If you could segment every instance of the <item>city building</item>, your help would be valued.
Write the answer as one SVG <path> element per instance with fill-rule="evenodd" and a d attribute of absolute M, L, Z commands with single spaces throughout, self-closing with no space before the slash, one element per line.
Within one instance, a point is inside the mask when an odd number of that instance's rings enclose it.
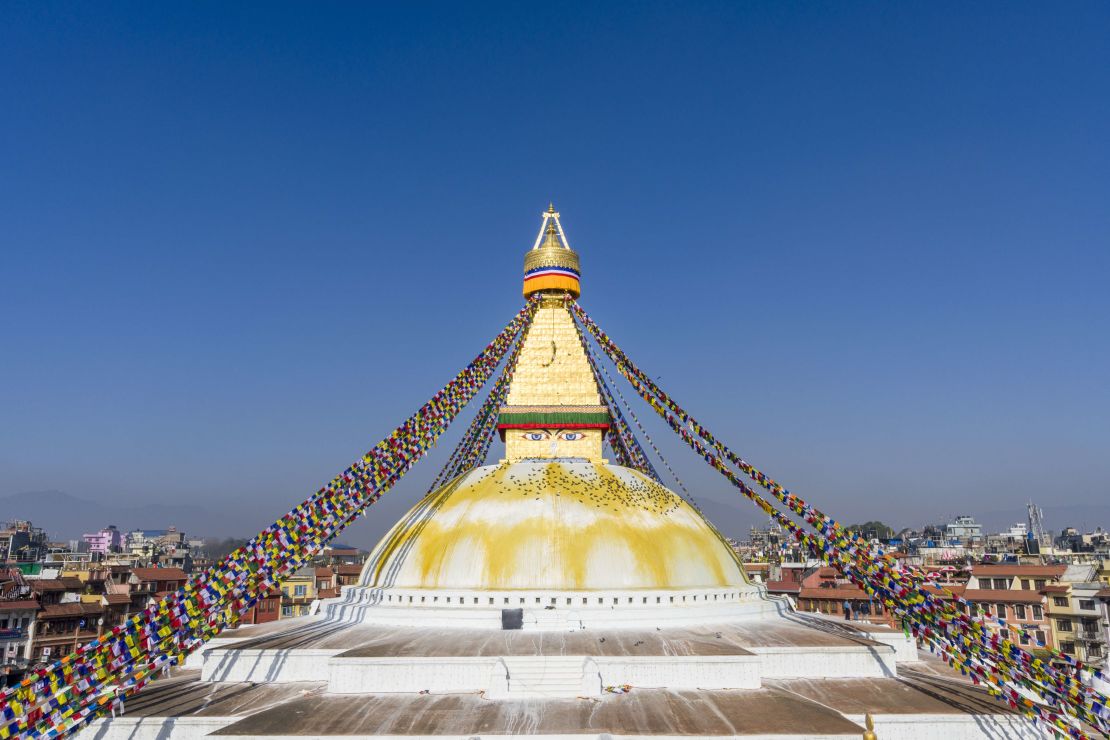
<path fill-rule="evenodd" d="M 1056 639 L 1048 609 L 1047 587 L 1059 584 L 1067 570 L 1066 565 L 982 564 L 973 566 L 963 597 L 973 604 L 978 613 L 987 614 L 1006 620 L 1009 625 L 1021 627 L 1021 633 L 1010 634 L 1015 631 L 988 620 L 988 627 L 993 631 L 997 631 L 1003 639 L 1009 639 L 1032 651 L 1039 648 L 1038 643 L 1047 647 L 1056 647 Z"/>
<path fill-rule="evenodd" d="M 1017 522 L 1004 532 L 991 534 L 985 537 L 985 551 L 989 553 L 1023 553 L 1027 551 L 1030 535 L 1027 522 Z"/>
<path fill-rule="evenodd" d="M 284 618 L 308 615 L 312 602 L 316 600 L 316 566 L 308 565 L 297 570 L 288 578 L 281 583 L 281 615 Z"/>
<path fill-rule="evenodd" d="M 356 585 L 359 581 L 363 567 L 361 564 L 342 564 L 335 567 L 336 585 L 340 588 L 344 586 Z"/>
<path fill-rule="evenodd" d="M 1097 568 L 1092 565 L 1069 565 L 1060 583 L 1048 584 L 1043 590 L 1047 598 L 1047 609 L 1056 637 L 1056 646 L 1059 651 L 1071 657 L 1096 667 L 1106 666 L 1107 652 L 1107 632 L 1104 606 L 1099 595 L 1106 587 L 1095 578 Z"/>
<path fill-rule="evenodd" d="M 326 548 L 324 553 L 325 557 L 330 565 L 361 565 L 365 560 L 367 553 L 361 549 L 344 546 L 335 546 Z"/>
<path fill-rule="evenodd" d="M 48 543 L 46 535 L 42 528 L 34 527 L 30 521 L 15 520 L 5 523 L 0 529 L 0 562 L 15 562 L 20 563 L 40 561 L 48 550 Z"/>
<path fill-rule="evenodd" d="M 321 599 L 336 598 L 340 592 L 340 586 L 338 585 L 336 575 L 331 568 L 323 567 L 317 567 L 315 570 L 315 586 L 316 598 Z"/>
<path fill-rule="evenodd" d="M 1055 540 L 1055 546 L 1058 550 L 1069 551 L 1073 553 L 1110 553 L 1110 532 L 1104 531 L 1101 527 L 1097 527 L 1093 532 L 1083 533 L 1073 527 L 1066 527 Z"/>
<path fill-rule="evenodd" d="M 744 562 L 743 565 L 745 571 L 750 579 L 756 582 L 763 583 L 768 582 L 771 569 L 771 563 L 762 563 Z"/>
<path fill-rule="evenodd" d="M 119 553 L 122 549 L 124 540 L 123 535 L 113 524 L 103 529 L 93 533 L 87 533 L 82 536 L 88 552 L 103 557 L 113 553 Z"/>
<path fill-rule="evenodd" d="M 971 544 L 980 542 L 982 539 L 982 526 L 975 521 L 974 517 L 965 515 L 955 517 L 953 522 L 945 525 L 945 538 L 950 543 L 954 542 L 964 544 Z"/>
<path fill-rule="evenodd" d="M 804 612 L 813 612 L 826 615 L 890 626 L 894 625 L 893 615 L 883 608 L 882 603 L 873 599 L 857 586 L 853 584 L 834 568 L 823 566 L 812 570 L 802 578 L 797 596 L 797 609 Z"/>
<path fill-rule="evenodd" d="M 131 605 L 141 608 L 169 593 L 182 587 L 188 579 L 188 575 L 178 568 L 145 567 L 131 569 L 128 581 Z"/>
<path fill-rule="evenodd" d="M 241 617 L 241 624 L 246 625 L 263 624 L 276 621 L 281 617 L 282 590 L 276 588 L 272 588 L 267 592 Z"/>
<path fill-rule="evenodd" d="M 79 600 L 45 604 L 37 614 L 37 622 L 32 641 L 31 654 L 32 661 L 45 661 L 62 657 L 84 645 L 98 636 L 105 623 L 103 610 L 100 605 L 84 603 Z"/>
<path fill-rule="evenodd" d="M 22 599 L 20 600 L 0 600 L 0 687 L 17 683 L 30 663 L 37 613 L 40 607 L 35 599 Z"/>

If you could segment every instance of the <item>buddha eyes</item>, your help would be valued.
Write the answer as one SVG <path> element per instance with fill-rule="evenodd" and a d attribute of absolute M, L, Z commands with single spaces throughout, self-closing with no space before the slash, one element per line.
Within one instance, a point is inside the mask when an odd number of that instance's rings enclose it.
<path fill-rule="evenodd" d="M 552 438 L 551 432 L 547 431 L 539 431 L 537 432 L 526 432 L 521 435 L 524 440 L 531 441 L 544 441 Z M 577 441 L 584 438 L 585 434 L 581 432 L 561 432 L 554 435 L 557 439 L 565 441 Z"/>

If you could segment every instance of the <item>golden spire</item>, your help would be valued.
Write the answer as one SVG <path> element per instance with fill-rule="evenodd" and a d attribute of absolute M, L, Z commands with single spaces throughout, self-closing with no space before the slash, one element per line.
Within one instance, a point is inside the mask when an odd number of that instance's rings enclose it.
<path fill-rule="evenodd" d="M 541 214 L 541 227 L 533 248 L 526 254 L 524 268 L 524 293 L 526 297 L 539 292 L 568 293 L 576 299 L 580 294 L 580 265 L 578 255 L 570 247 L 560 221 L 560 215 L 551 203 L 546 211 Z"/>
<path fill-rule="evenodd" d="M 560 249 L 565 247 L 559 242 L 554 222 L 551 220 L 547 226 L 545 240 L 539 249 Z"/>

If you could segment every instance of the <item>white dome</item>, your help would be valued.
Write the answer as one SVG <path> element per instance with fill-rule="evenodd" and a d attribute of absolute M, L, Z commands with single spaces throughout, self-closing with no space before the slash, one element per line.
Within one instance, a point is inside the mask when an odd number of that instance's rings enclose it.
<path fill-rule="evenodd" d="M 526 461 L 476 468 L 428 495 L 402 518 L 376 547 L 363 570 L 361 584 L 402 588 L 494 590 L 534 589 L 574 591 L 624 589 L 680 589 L 742 586 L 747 582 L 735 553 L 699 513 L 667 488 L 636 471 L 612 465 L 589 462 Z"/>

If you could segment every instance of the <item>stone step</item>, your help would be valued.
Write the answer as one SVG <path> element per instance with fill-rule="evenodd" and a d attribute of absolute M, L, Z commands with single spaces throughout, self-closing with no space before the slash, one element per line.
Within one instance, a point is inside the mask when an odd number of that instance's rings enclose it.
<path fill-rule="evenodd" d="M 581 656 L 511 656 L 503 659 L 507 669 L 507 687 L 509 696 L 576 696 L 582 693 L 586 659 Z"/>

